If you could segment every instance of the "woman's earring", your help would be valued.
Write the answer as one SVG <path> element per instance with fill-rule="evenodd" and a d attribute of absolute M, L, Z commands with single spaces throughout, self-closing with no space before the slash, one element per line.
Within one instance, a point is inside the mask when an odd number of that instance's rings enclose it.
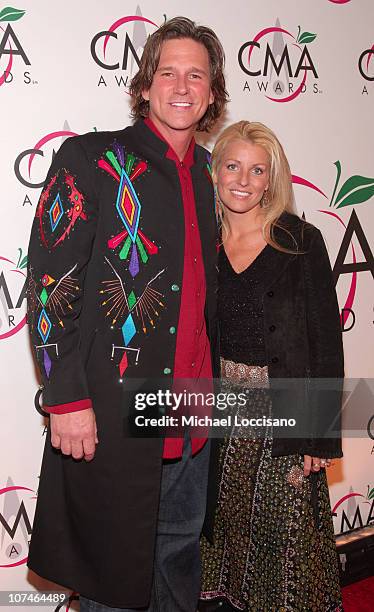
<path fill-rule="evenodd" d="M 260 199 L 260 204 L 261 208 L 265 208 L 268 206 L 269 202 L 268 193 L 268 189 L 267 189 L 265 190 L 264 191 L 261 200 Z"/>

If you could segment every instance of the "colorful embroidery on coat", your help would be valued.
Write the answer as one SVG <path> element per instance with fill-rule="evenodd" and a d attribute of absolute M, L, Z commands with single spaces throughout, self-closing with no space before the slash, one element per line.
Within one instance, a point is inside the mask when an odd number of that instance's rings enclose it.
<path fill-rule="evenodd" d="M 118 273 L 110 261 L 105 257 L 106 262 L 108 263 L 115 277 L 116 278 L 102 281 L 104 288 L 99 291 L 104 298 L 102 306 L 106 308 L 106 316 L 111 318 L 111 323 L 112 327 L 119 323 L 123 335 L 124 347 L 113 346 L 112 358 L 116 349 L 120 349 L 124 351 L 123 356 L 119 364 L 120 377 L 122 377 L 128 366 L 127 350 L 136 351 L 136 363 L 139 355 L 139 349 L 130 348 L 129 344 L 140 329 L 145 335 L 150 328 L 155 328 L 155 321 L 159 314 L 159 310 L 164 307 L 163 298 L 163 294 L 155 289 L 152 285 L 161 275 L 165 271 L 162 270 L 148 282 L 145 288 L 138 298 L 133 289 L 128 293 L 125 288 L 123 282 Z"/>
<path fill-rule="evenodd" d="M 114 249 L 120 246 L 119 255 L 120 260 L 129 260 L 129 271 L 133 278 L 140 272 L 139 258 L 146 265 L 150 255 L 157 254 L 158 248 L 139 228 L 141 209 L 141 203 L 132 183 L 147 170 L 147 162 L 139 161 L 135 165 L 136 157 L 131 154 L 126 154 L 122 145 L 114 142 L 113 149 L 106 152 L 104 157 L 98 161 L 98 166 L 112 176 L 119 184 L 115 206 L 122 223 L 125 229 L 108 241 L 109 248 Z"/>
<path fill-rule="evenodd" d="M 61 243 L 67 238 L 77 222 L 78 219 L 87 220 L 87 216 L 84 210 L 85 199 L 82 193 L 77 189 L 74 177 L 65 169 L 61 169 L 57 174 L 53 176 L 43 191 L 40 198 L 37 209 L 36 217 L 39 221 L 40 236 L 43 245 L 47 248 L 54 248 Z M 52 195 L 55 185 L 57 185 L 57 193 Z M 57 237 L 58 231 L 61 231 L 61 235 Z M 47 220 L 44 213 L 47 212 Z M 67 199 L 69 203 L 63 202 Z M 59 178 L 62 172 L 63 177 Z"/>
<path fill-rule="evenodd" d="M 52 366 L 52 362 L 47 350 L 47 348 L 54 350 L 58 358 L 58 343 L 48 343 L 49 337 L 55 324 L 59 325 L 64 329 L 63 317 L 68 310 L 72 310 L 71 302 L 75 299 L 79 290 L 76 279 L 72 276 L 77 267 L 76 263 L 72 268 L 67 271 L 58 281 L 46 273 L 37 282 L 34 278 L 31 269 L 29 273 L 29 288 L 28 288 L 31 319 L 30 324 L 37 321 L 36 328 L 43 343 L 35 346 L 36 352 L 42 351 L 42 358 L 45 371 L 48 378 L 49 378 Z"/>

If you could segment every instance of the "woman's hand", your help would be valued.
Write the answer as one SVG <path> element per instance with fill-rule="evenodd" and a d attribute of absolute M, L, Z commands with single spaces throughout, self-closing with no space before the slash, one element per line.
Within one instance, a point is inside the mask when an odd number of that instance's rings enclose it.
<path fill-rule="evenodd" d="M 310 473 L 313 472 L 315 473 L 320 471 L 321 468 L 325 468 L 331 466 L 331 459 L 320 458 L 318 457 L 313 457 L 308 455 L 304 455 L 304 476 L 309 476 Z"/>

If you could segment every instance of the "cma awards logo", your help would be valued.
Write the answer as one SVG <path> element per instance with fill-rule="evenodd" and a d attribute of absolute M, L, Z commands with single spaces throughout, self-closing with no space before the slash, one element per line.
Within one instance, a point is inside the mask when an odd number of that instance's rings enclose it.
<path fill-rule="evenodd" d="M 292 101 L 308 91 L 315 93 L 321 93 L 317 82 L 318 72 L 309 46 L 316 39 L 317 35 L 307 31 L 302 31 L 299 25 L 296 35 L 281 26 L 278 18 L 276 25 L 262 30 L 249 41 L 245 42 L 240 48 L 238 54 L 238 60 L 240 68 L 250 79 L 244 82 L 243 91 L 251 93 L 254 89 L 262 94 L 268 99 L 274 102 L 283 103 Z M 314 82 L 310 84 L 310 77 L 314 78 Z"/>
<path fill-rule="evenodd" d="M 27 277 L 26 273 L 27 261 L 27 256 L 23 256 L 22 249 L 18 248 L 19 257 L 17 262 L 6 257 L 0 255 L 0 340 L 5 340 L 18 333 L 26 325 L 26 309 Z"/>
<path fill-rule="evenodd" d="M 36 495 L 32 489 L 22 486 L 15 486 L 11 478 L 8 478 L 7 485 L 0 489 L 0 568 L 10 568 L 22 565 L 27 562 L 29 546 L 29 542 L 32 531 L 32 524 L 35 508 Z"/>
<path fill-rule="evenodd" d="M 371 47 L 363 51 L 360 55 L 358 63 L 358 67 L 360 74 L 365 81 L 362 91 L 362 95 L 363 94 L 369 95 L 368 87 L 368 83 L 373 82 L 374 80 L 374 43 Z"/>
<path fill-rule="evenodd" d="M 14 485 L 12 479 L 8 478 L 7 485 L 0 489 L 0 568 L 7 569 L 18 567 L 27 563 L 30 539 L 32 534 L 32 525 L 34 517 L 36 497 L 35 491 L 27 487 Z M 68 592 L 62 602 L 60 596 L 56 599 L 61 602 L 54 608 L 55 612 L 68 612 L 71 608 L 72 603 L 79 600 L 78 594 L 74 592 Z M 53 601 L 53 593 L 47 595 L 46 601 L 51 601 L 47 598 L 52 596 Z"/>
<path fill-rule="evenodd" d="M 371 525 L 374 520 L 374 487 L 367 485 L 367 493 L 355 492 L 351 486 L 349 492 L 336 502 L 332 510 L 332 514 L 338 533 L 344 533 L 351 530 L 365 527 Z"/>
<path fill-rule="evenodd" d="M 24 47 L 21 43 L 20 38 L 13 24 L 16 21 L 20 20 L 24 15 L 26 11 L 10 7 L 5 7 L 0 12 L 0 87 L 11 83 L 16 80 L 16 75 L 17 67 L 20 63 L 30 67 L 31 63 Z M 23 80 L 24 84 L 36 84 L 36 81 L 32 80 L 29 70 L 23 71 Z"/>
<path fill-rule="evenodd" d="M 71 130 L 67 121 L 65 121 L 62 130 L 54 131 L 39 137 L 36 143 L 32 147 L 28 147 L 19 153 L 14 163 L 14 171 L 17 179 L 25 188 L 38 189 L 42 188 L 49 168 L 56 152 L 67 138 L 78 134 Z M 23 201 L 23 206 L 26 204 L 32 205 L 32 201 L 27 193 Z"/>
<path fill-rule="evenodd" d="M 357 289 L 358 272 L 370 271 L 374 280 L 374 257 L 355 209 L 350 207 L 369 201 L 374 195 L 374 178 L 365 177 L 360 175 L 354 175 L 341 182 L 342 168 L 340 161 L 334 163 L 336 170 L 336 178 L 335 183 L 328 207 L 320 209 L 317 212 L 327 215 L 337 223 L 343 232 L 343 238 L 333 268 L 334 281 L 336 285 L 341 275 L 350 274 L 350 281 L 348 290 L 341 313 L 342 331 L 349 331 L 353 328 L 356 318 L 353 308 Z M 294 175 L 292 179 L 293 183 L 309 188 L 328 201 L 329 197 L 319 187 L 305 179 Z M 363 260 L 357 261 L 356 249 L 353 240 L 355 236 L 363 255 Z M 342 210 L 352 210 L 347 224 L 342 217 Z M 346 262 L 347 257 L 350 261 Z"/>
<path fill-rule="evenodd" d="M 368 421 L 367 430 L 368 437 L 374 442 L 374 415 L 372 415 Z M 374 455 L 374 443 L 371 452 L 371 454 Z"/>
<path fill-rule="evenodd" d="M 139 69 L 141 55 L 148 37 L 159 25 L 147 18 L 142 16 L 141 10 L 138 5 L 135 15 L 130 15 L 119 18 L 107 28 L 95 34 L 91 42 L 91 56 L 95 63 L 106 73 L 101 72 L 97 85 L 107 87 L 108 83 L 128 88 L 132 77 Z M 114 80 L 111 79 L 114 74 Z"/>

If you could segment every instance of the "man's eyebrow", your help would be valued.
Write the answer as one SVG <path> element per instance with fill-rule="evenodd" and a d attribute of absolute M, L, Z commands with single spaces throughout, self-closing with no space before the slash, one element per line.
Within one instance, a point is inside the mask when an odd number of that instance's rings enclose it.
<path fill-rule="evenodd" d="M 175 70 L 175 66 L 174 66 L 168 65 L 170 66 L 159 66 L 157 69 L 157 71 L 171 71 Z M 189 71 L 198 73 L 206 75 L 207 74 L 205 70 L 193 66 L 191 67 L 190 67 Z"/>
<path fill-rule="evenodd" d="M 191 69 L 191 71 L 203 74 L 206 74 L 206 71 L 203 69 L 192 66 Z"/>

